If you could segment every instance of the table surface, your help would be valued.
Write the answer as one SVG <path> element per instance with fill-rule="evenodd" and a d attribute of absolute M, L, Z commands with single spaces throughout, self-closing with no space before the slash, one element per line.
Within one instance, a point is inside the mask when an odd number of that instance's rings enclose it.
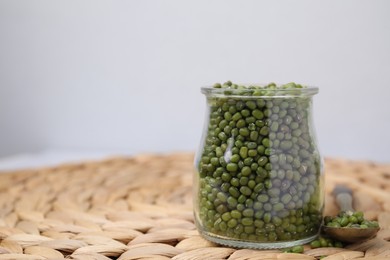
<path fill-rule="evenodd" d="M 354 192 L 356 210 L 364 211 L 368 219 L 378 219 L 381 229 L 376 238 L 363 243 L 350 245 L 345 248 L 324 248 L 312 249 L 306 244 L 304 254 L 299 255 L 283 253 L 279 250 L 262 250 L 236 249 L 217 245 L 203 239 L 195 229 L 192 211 L 192 190 L 193 154 L 178 153 L 165 155 L 148 154 L 91 162 L 86 162 L 34 169 L 20 170 L 0 175 L 0 259 L 98 259 L 226 259 L 316 259 L 321 256 L 328 256 L 324 259 L 356 259 L 364 257 L 368 259 L 384 259 L 390 256 L 390 165 L 338 159 L 326 159 L 326 194 L 325 215 L 334 215 L 338 211 L 330 192 L 336 184 L 348 185 Z"/>
<path fill-rule="evenodd" d="M 22 169 L 37 168 L 49 166 L 55 166 L 66 163 L 75 163 L 88 161 L 99 160 L 106 158 L 118 156 L 128 156 L 130 155 L 122 152 L 118 153 L 108 151 L 88 151 L 66 150 L 46 150 L 41 152 L 29 153 L 21 153 L 0 158 L 0 173 L 15 170 Z"/>

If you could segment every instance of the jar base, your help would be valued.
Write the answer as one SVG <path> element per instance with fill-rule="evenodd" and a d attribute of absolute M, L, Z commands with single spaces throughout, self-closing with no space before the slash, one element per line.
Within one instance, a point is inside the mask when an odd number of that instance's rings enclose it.
<path fill-rule="evenodd" d="M 317 238 L 318 234 L 310 237 L 298 240 L 281 242 L 257 242 L 243 241 L 232 239 L 228 239 L 208 233 L 203 231 L 204 232 L 200 232 L 201 236 L 207 240 L 222 245 L 237 248 L 260 249 L 276 249 L 287 248 L 299 245 L 303 245 L 309 243 Z"/>

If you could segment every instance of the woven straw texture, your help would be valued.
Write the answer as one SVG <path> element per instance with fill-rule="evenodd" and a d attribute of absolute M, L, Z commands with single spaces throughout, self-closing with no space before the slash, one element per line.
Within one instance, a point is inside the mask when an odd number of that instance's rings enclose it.
<path fill-rule="evenodd" d="M 335 215 L 338 210 L 330 193 L 336 183 L 347 184 L 354 192 L 354 205 L 357 210 L 364 211 L 367 218 L 378 220 L 381 227 L 377 237 L 363 243 L 351 245 L 344 249 L 334 248 L 325 248 L 311 249 L 306 245 L 304 254 L 283 253 L 278 250 L 265 250 L 267 251 L 228 248 L 211 243 L 201 238 L 195 228 L 192 211 L 192 189 L 193 155 L 180 153 L 165 155 L 140 155 L 130 158 L 115 158 L 102 161 L 0 174 L 0 259 L 95 259 L 99 260 L 110 259 L 128 260 L 133 259 L 229 259 L 233 260 L 258 259 L 316 259 L 323 255 L 327 259 L 385 259 L 390 257 L 390 165 L 331 159 L 326 160 L 326 215 Z"/>

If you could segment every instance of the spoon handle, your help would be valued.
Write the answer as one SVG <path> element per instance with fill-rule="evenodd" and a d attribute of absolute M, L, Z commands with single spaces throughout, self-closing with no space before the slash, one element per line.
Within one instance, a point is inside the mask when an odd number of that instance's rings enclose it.
<path fill-rule="evenodd" d="M 333 195 L 335 196 L 336 202 L 340 208 L 341 211 L 345 211 L 346 212 L 351 211 L 349 212 L 354 212 L 354 210 L 352 206 L 352 190 L 349 188 L 345 186 L 341 185 L 337 185 L 333 191 Z"/>

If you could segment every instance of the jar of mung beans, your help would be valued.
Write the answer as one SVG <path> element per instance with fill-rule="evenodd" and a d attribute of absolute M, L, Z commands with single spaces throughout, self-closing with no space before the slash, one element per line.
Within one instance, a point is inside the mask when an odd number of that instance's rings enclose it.
<path fill-rule="evenodd" d="M 229 246 L 236 247 L 265 249 L 288 247 L 307 243 L 315 239 L 320 229 L 324 204 L 324 192 L 323 163 L 318 150 L 312 118 L 312 97 L 318 92 L 318 88 L 302 86 L 294 83 L 279 85 L 273 83 L 266 85 L 239 85 L 229 82 L 201 89 L 207 100 L 206 120 L 200 147 L 195 158 L 194 197 L 194 210 L 196 224 L 201 235 L 210 241 Z"/>

